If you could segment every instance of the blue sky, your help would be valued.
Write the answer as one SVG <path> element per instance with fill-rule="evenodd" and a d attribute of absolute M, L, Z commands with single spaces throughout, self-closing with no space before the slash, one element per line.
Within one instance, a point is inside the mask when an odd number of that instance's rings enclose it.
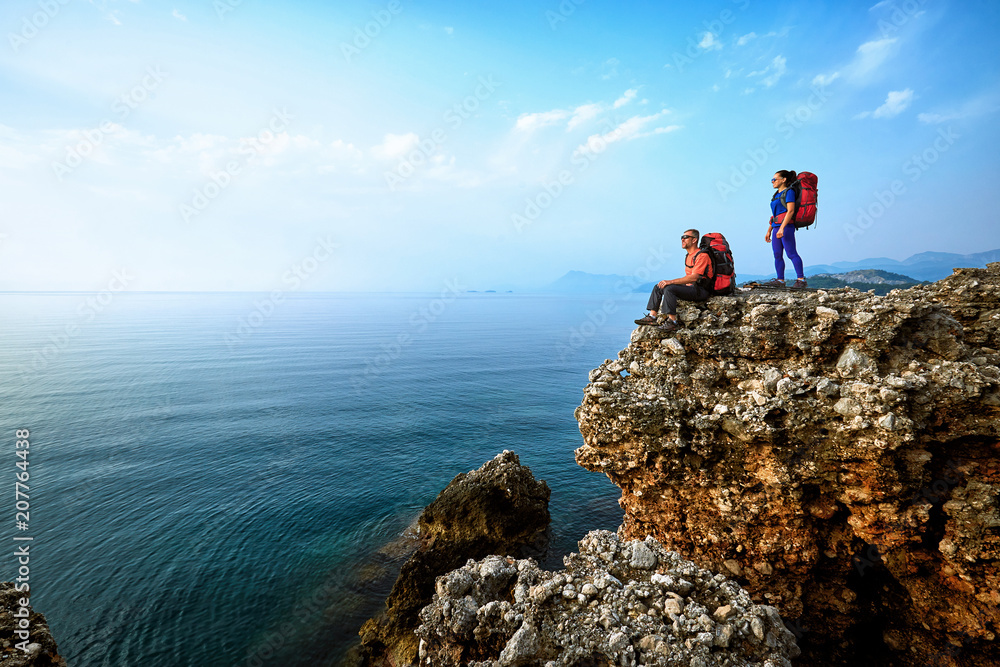
<path fill-rule="evenodd" d="M 995 54 L 1000 8 L 996 2 L 763 3 L 747 0 L 695 4 L 580 2 L 443 3 L 398 1 L 357 3 L 239 1 L 10 0 L 0 7 L 0 198 L 0 290 L 101 290 L 119 274 L 134 290 L 440 290 L 452 280 L 469 289 L 523 288 L 547 284 L 570 270 L 628 275 L 662 258 L 662 278 L 681 273 L 680 232 L 689 227 L 727 234 L 741 273 L 768 273 L 773 263 L 764 239 L 774 170 L 809 170 L 819 175 L 820 225 L 798 236 L 806 265 L 881 256 L 899 259 L 927 250 L 967 253 L 998 248 L 1000 64 Z"/>

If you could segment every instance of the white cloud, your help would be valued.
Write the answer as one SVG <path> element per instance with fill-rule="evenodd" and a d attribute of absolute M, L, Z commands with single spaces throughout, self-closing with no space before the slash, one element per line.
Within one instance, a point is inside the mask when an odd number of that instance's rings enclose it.
<path fill-rule="evenodd" d="M 911 103 L 914 98 L 914 92 L 911 88 L 901 91 L 893 91 L 889 92 L 885 103 L 880 106 L 872 112 L 863 112 L 854 117 L 856 118 L 891 118 L 896 116 L 903 112 Z"/>
<path fill-rule="evenodd" d="M 447 26 L 443 28 L 445 32 L 449 35 L 453 35 L 454 31 L 454 27 Z"/>
<path fill-rule="evenodd" d="M 710 32 L 706 32 L 698 46 L 705 50 L 717 50 L 722 48 L 721 43 L 717 41 L 714 34 Z"/>
<path fill-rule="evenodd" d="M 682 128 L 678 125 L 673 125 L 646 130 L 647 126 L 669 113 L 668 109 L 648 116 L 634 116 L 623 122 L 614 129 L 604 134 L 593 134 L 582 144 L 575 149 L 574 156 L 583 153 L 600 153 L 610 144 L 624 140 L 632 140 L 644 137 L 671 132 Z"/>
<path fill-rule="evenodd" d="M 516 121 L 515 129 L 523 131 L 531 131 L 543 127 L 557 123 L 569 115 L 568 111 L 556 109 L 551 111 L 521 114 Z"/>
<path fill-rule="evenodd" d="M 790 29 L 789 27 L 785 27 L 778 31 L 772 31 L 762 35 L 758 35 L 754 32 L 751 32 L 738 38 L 736 42 L 736 46 L 743 46 L 755 39 L 764 39 L 772 37 L 784 37 L 789 33 Z"/>
<path fill-rule="evenodd" d="M 855 58 L 847 69 L 849 78 L 856 80 L 864 77 L 879 68 L 894 52 L 898 38 L 886 38 L 867 42 L 858 47 Z"/>
<path fill-rule="evenodd" d="M 372 153 L 376 158 L 388 160 L 396 160 L 401 158 L 418 146 L 419 142 L 419 136 L 413 132 L 401 135 L 393 134 L 386 134 L 381 144 L 372 147 Z"/>
<path fill-rule="evenodd" d="M 178 10 L 175 8 L 172 13 L 172 16 L 177 19 L 185 22 L 188 20 L 187 17 Z"/>
<path fill-rule="evenodd" d="M 636 97 L 637 93 L 637 89 L 633 89 L 626 90 L 622 96 L 613 103 L 613 108 L 619 108 L 627 104 Z"/>
<path fill-rule="evenodd" d="M 876 109 L 873 113 L 873 117 L 878 118 L 890 118 L 898 115 L 908 107 L 914 98 L 914 92 L 911 88 L 901 91 L 893 91 L 889 92 L 885 103 Z"/>
<path fill-rule="evenodd" d="M 603 110 L 602 104 L 586 104 L 577 107 L 573 112 L 571 117 L 567 125 L 567 131 L 572 130 L 581 124 L 598 116 Z"/>
<path fill-rule="evenodd" d="M 840 72 L 834 72 L 833 74 L 827 75 L 821 74 L 814 77 L 812 81 L 812 85 L 821 87 L 826 86 L 832 83 L 832 82 L 840 77 Z"/>
<path fill-rule="evenodd" d="M 926 124 L 937 124 L 955 120 L 994 113 L 1000 110 L 1000 95 L 994 94 L 989 94 L 966 101 L 957 108 L 953 108 L 935 113 L 921 113 L 917 116 L 919 121 Z"/>
<path fill-rule="evenodd" d="M 773 87 L 786 72 L 786 59 L 782 55 L 777 55 L 765 69 L 752 72 L 747 77 L 752 77 L 756 76 L 761 77 L 760 83 L 766 87 Z"/>

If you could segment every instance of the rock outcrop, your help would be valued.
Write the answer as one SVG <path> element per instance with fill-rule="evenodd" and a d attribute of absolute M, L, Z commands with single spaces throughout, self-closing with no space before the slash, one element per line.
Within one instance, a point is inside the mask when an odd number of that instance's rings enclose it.
<path fill-rule="evenodd" d="M 58 649 L 44 616 L 28 606 L 27 628 L 22 628 L 20 623 L 25 617 L 15 615 L 22 613 L 20 601 L 26 597 L 26 593 L 18 592 L 13 582 L 0 582 L 0 667 L 66 667 L 66 661 L 58 654 Z M 27 630 L 28 638 L 16 635 L 17 630 Z"/>
<path fill-rule="evenodd" d="M 383 614 L 366 622 L 361 631 L 362 642 L 360 663 L 368 665 L 406 665 L 416 662 L 418 644 L 414 632 L 419 625 L 418 612 L 431 601 L 436 577 L 460 566 L 470 559 L 478 559 L 494 554 L 517 557 L 542 551 L 546 544 L 550 519 L 548 508 L 550 490 L 544 481 L 535 480 L 529 468 L 522 466 L 516 454 L 505 451 L 475 471 L 458 475 L 423 512 L 418 521 L 419 548 L 404 564 L 389 597 Z"/>
<path fill-rule="evenodd" d="M 801 637 L 802 665 L 960 665 L 972 667 L 1000 664 L 1000 499 L 1000 263 L 984 269 L 960 269 L 940 282 L 878 296 L 847 289 L 824 292 L 754 292 L 681 306 L 680 316 L 688 326 L 672 335 L 647 326 L 636 330 L 627 349 L 592 372 L 577 416 L 585 442 L 575 458 L 584 468 L 605 473 L 622 491 L 622 539 L 652 537 L 702 567 L 727 573 L 748 589 L 755 600 L 776 606 Z"/>
<path fill-rule="evenodd" d="M 421 612 L 419 664 L 437 667 L 575 667 L 591 666 L 704 667 L 742 666 L 791 667 L 788 658 L 799 654 L 794 639 L 773 607 L 754 604 L 747 593 L 731 580 L 704 570 L 666 550 L 652 538 L 622 544 L 614 533 L 596 530 L 580 541 L 580 551 L 564 558 L 566 569 L 560 572 L 540 571 L 535 561 L 492 556 L 438 577 L 433 602 Z"/>

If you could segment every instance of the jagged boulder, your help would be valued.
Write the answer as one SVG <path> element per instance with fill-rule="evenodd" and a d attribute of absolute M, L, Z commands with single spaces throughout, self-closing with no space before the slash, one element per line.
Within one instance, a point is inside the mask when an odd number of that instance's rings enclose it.
<path fill-rule="evenodd" d="M 18 624 L 25 618 L 17 614 L 22 614 L 20 601 L 27 597 L 27 593 L 16 591 L 14 582 L 0 582 L 0 667 L 66 667 L 66 662 L 60 655 L 45 618 L 41 613 L 35 611 L 28 604 L 27 629 Z M 16 634 L 16 630 L 27 631 L 28 639 Z"/>
<path fill-rule="evenodd" d="M 1000 507 L 1000 263 L 984 269 L 960 269 L 943 281 L 877 296 L 848 289 L 813 292 L 753 292 L 682 306 L 679 316 L 688 326 L 672 335 L 647 326 L 636 329 L 627 348 L 592 372 L 577 416 L 585 443 L 575 454 L 581 466 L 604 473 L 622 489 L 623 539 L 652 536 L 701 566 L 731 574 L 758 601 L 771 603 L 802 630 L 803 665 L 895 664 L 982 665 L 1000 664 L 1000 568 Z"/>
<path fill-rule="evenodd" d="M 775 608 L 754 604 L 747 593 L 731 580 L 695 566 L 650 538 L 622 543 L 614 533 L 594 530 L 579 543 L 580 552 L 564 557 L 565 571 L 541 571 L 535 561 L 490 556 L 437 578 L 434 601 L 420 612 L 420 664 L 438 667 L 572 667 L 576 666 L 717 667 L 755 664 L 770 667 L 791 667 L 789 660 L 800 652 Z"/>
<path fill-rule="evenodd" d="M 423 512 L 418 520 L 419 548 L 404 564 L 387 601 L 385 613 L 366 622 L 362 628 L 361 664 L 399 666 L 415 663 L 417 655 L 417 639 L 414 633 L 419 624 L 418 612 L 433 598 L 435 578 L 460 566 L 470 559 L 479 559 L 493 554 L 518 557 L 527 553 L 538 553 L 546 546 L 550 516 L 548 510 L 550 491 L 545 482 L 534 478 L 529 468 L 522 466 L 516 454 L 505 451 L 479 469 L 458 475 Z"/>

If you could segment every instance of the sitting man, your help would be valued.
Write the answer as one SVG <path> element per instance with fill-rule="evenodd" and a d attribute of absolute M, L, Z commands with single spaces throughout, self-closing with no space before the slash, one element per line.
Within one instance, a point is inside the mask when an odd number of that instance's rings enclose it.
<path fill-rule="evenodd" d="M 699 254 L 699 245 L 700 234 L 698 230 L 689 229 L 681 237 L 682 247 L 687 253 L 685 260 L 685 277 L 661 281 L 654 286 L 646 308 L 650 311 L 649 315 L 634 321 L 639 325 L 656 325 L 658 311 L 662 301 L 668 320 L 660 328 L 666 331 L 675 331 L 682 326 L 677 320 L 676 309 L 678 298 L 690 301 L 705 301 L 712 295 L 702 283 L 710 271 L 711 256 L 706 252 Z"/>

